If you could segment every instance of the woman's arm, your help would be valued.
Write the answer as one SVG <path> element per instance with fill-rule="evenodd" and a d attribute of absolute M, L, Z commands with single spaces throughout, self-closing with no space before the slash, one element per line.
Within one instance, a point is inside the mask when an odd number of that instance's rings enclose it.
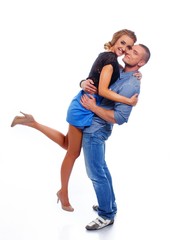
<path fill-rule="evenodd" d="M 129 105 L 135 106 L 137 104 L 138 98 L 137 99 L 138 94 L 133 95 L 131 98 L 128 98 L 124 96 L 120 95 L 113 91 L 112 91 L 108 88 L 111 80 L 111 76 L 112 76 L 114 70 L 111 64 L 109 65 L 104 66 L 101 72 L 99 81 L 98 94 L 101 96 L 110 100 L 122 103 Z"/>

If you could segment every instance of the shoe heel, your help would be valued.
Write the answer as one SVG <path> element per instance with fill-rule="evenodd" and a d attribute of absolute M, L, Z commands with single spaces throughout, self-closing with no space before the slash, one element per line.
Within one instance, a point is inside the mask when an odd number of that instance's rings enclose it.
<path fill-rule="evenodd" d="M 60 201 L 61 202 L 61 206 L 63 210 L 70 212 L 73 212 L 74 210 L 74 209 L 71 205 L 67 206 L 64 206 L 61 201 L 59 194 L 59 192 L 56 193 L 57 197 L 57 205 Z"/>
<path fill-rule="evenodd" d="M 60 200 L 58 194 L 59 193 L 56 193 L 57 199 L 57 204 L 58 204 Z"/>

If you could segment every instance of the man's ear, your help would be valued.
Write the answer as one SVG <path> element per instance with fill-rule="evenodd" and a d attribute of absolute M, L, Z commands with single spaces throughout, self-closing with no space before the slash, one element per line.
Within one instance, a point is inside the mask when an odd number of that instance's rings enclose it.
<path fill-rule="evenodd" d="M 145 65 L 146 62 L 144 60 L 140 60 L 138 64 L 139 67 L 143 67 L 141 66 Z"/>

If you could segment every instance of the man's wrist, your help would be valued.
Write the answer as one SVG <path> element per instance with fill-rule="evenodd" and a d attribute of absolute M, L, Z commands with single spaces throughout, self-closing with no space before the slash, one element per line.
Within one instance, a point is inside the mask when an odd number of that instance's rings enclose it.
<path fill-rule="evenodd" d="M 81 86 L 82 82 L 87 81 L 84 79 L 82 80 L 81 80 L 79 84 L 80 88 L 83 88 Z"/>
<path fill-rule="evenodd" d="M 93 112 L 94 113 L 96 113 L 98 108 L 99 107 L 95 104 L 93 104 L 91 105 L 89 110 Z"/>

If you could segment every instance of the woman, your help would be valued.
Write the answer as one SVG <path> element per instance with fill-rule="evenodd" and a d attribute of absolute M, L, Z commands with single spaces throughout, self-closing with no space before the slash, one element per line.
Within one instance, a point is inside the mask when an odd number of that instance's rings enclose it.
<path fill-rule="evenodd" d="M 82 133 L 83 128 L 90 125 L 93 116 L 92 112 L 86 109 L 81 105 L 80 100 L 81 97 L 84 93 L 84 91 L 80 91 L 77 96 L 75 96 L 68 109 L 67 115 L 67 119 L 69 126 L 68 133 L 65 135 L 56 130 L 43 125 L 36 122 L 32 115 L 27 114 L 20 112 L 25 116 L 16 116 L 12 122 L 11 127 L 15 126 L 16 124 L 20 124 L 28 126 L 36 129 L 40 131 L 63 148 L 67 150 L 66 154 L 62 163 L 61 170 L 61 189 L 57 192 L 58 200 L 60 200 L 62 208 L 67 211 L 74 211 L 74 210 L 69 202 L 68 193 L 68 185 L 70 176 L 75 160 L 79 157 L 81 149 Z M 131 48 L 136 41 L 137 40 L 135 35 L 132 31 L 125 29 L 117 32 L 113 35 L 112 40 L 104 45 L 104 47 L 107 51 L 100 53 L 98 57 L 94 63 L 89 74 L 88 78 L 92 79 L 94 83 L 98 90 L 98 94 L 95 95 L 97 104 L 100 104 L 101 98 L 104 97 L 114 101 L 121 102 L 131 105 L 135 105 L 137 101 L 136 95 L 132 96 L 132 98 L 127 98 L 113 92 L 109 90 L 109 86 L 116 81 L 119 77 L 119 64 L 116 57 L 122 56 L 127 48 Z"/>

